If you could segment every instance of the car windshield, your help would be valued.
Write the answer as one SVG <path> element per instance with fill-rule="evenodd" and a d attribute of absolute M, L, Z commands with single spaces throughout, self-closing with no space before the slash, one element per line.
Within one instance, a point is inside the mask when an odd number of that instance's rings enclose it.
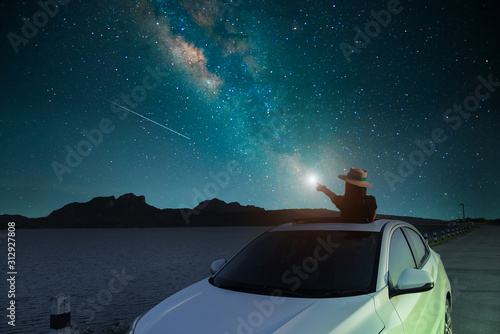
<path fill-rule="evenodd" d="M 241 251 L 222 269 L 209 280 L 212 284 L 221 288 L 253 293 L 282 295 L 313 298 L 349 296 L 369 293 L 375 291 L 376 277 L 376 271 L 378 267 L 379 247 L 379 233 L 354 231 L 335 231 L 315 230 L 313 231 L 271 231 L 260 236 Z"/>

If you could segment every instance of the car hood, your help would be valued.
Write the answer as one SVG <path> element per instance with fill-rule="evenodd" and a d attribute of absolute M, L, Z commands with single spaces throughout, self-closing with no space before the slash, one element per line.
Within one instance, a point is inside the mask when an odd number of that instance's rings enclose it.
<path fill-rule="evenodd" d="M 281 334 L 301 334 L 308 333 L 323 334 L 358 333 L 363 334 L 378 333 L 384 328 L 384 324 L 376 314 L 373 298 L 369 295 L 335 298 L 323 298 L 319 299 L 303 298 L 279 297 L 238 292 L 219 288 L 212 285 L 205 279 L 171 296 L 143 315 L 137 324 L 135 334 L 266 334 L 270 333 Z"/>

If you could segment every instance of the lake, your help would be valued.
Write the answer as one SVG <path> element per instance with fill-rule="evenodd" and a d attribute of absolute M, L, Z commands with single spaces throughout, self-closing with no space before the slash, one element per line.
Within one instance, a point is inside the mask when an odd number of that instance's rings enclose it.
<path fill-rule="evenodd" d="M 94 329 L 119 321 L 132 322 L 134 318 L 174 293 L 187 286 L 209 276 L 209 267 L 212 261 L 222 258 L 229 258 L 248 242 L 270 227 L 209 227 L 205 228 L 101 229 L 68 229 L 16 230 L 16 327 L 7 326 L 8 288 L 6 279 L 1 280 L 2 312 L 0 333 L 48 333 L 50 329 L 50 298 L 62 293 L 70 295 L 72 323 L 83 329 L 90 327 Z M 4 273 L 8 272 L 6 255 L 2 265 Z M 0 247 L 6 248 L 6 238 L 0 238 Z M 1 254 L 6 254 L 5 248 Z"/>

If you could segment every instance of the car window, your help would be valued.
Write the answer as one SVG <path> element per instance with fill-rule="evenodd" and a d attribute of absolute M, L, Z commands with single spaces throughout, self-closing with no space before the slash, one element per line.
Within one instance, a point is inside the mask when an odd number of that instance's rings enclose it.
<path fill-rule="evenodd" d="M 417 268 L 411 251 L 408 243 L 400 228 L 394 233 L 391 240 L 389 255 L 389 274 L 390 282 L 391 286 L 395 286 L 401 274 L 405 269 L 410 268 Z"/>
<path fill-rule="evenodd" d="M 421 265 L 425 260 L 428 254 L 428 250 L 424 243 L 422 239 L 416 232 L 411 229 L 405 227 L 404 232 L 410 242 L 411 246 L 412 244 L 412 249 L 414 253 L 414 259 L 415 257 L 417 267 L 420 268 Z"/>
<path fill-rule="evenodd" d="M 347 231 L 314 231 L 289 231 L 269 232 L 264 234 L 252 242 L 239 253 L 222 269 L 213 278 L 211 282 L 216 286 L 240 290 L 246 289 L 252 292 L 259 290 L 273 289 L 306 297 L 324 297 L 366 293 L 375 291 L 380 243 L 380 234 L 375 232 Z"/>

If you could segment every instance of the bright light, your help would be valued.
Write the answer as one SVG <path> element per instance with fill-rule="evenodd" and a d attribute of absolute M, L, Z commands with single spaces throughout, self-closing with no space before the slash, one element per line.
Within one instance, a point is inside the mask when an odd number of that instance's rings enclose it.
<path fill-rule="evenodd" d="M 312 184 L 316 184 L 318 181 L 318 177 L 317 179 L 316 175 L 309 175 L 308 180 L 309 183 Z"/>

